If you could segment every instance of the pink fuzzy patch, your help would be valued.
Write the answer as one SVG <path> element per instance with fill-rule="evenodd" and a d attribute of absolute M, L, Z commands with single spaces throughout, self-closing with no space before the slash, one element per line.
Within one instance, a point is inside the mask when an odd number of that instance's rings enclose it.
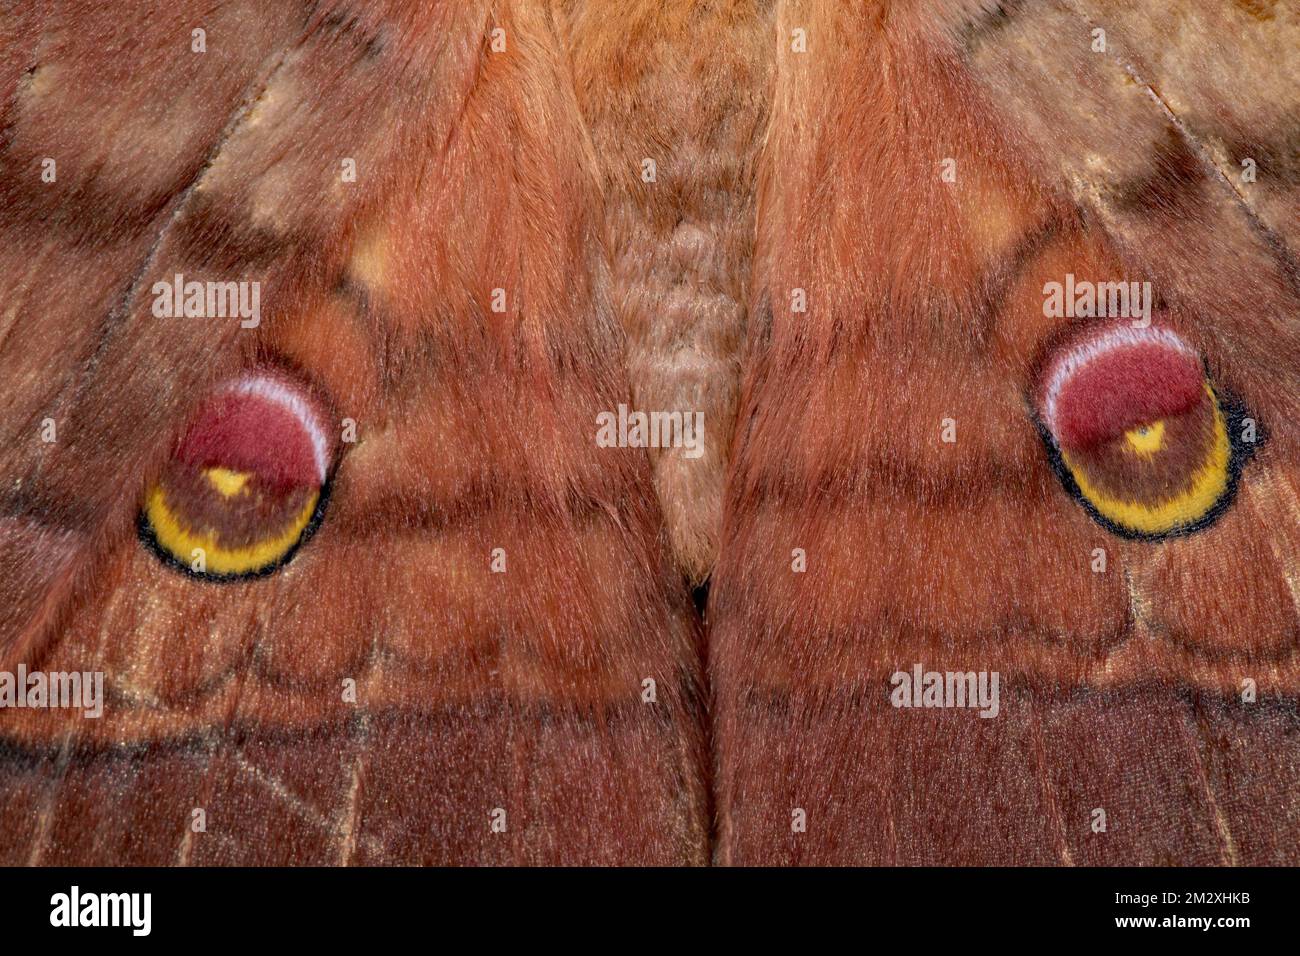
<path fill-rule="evenodd" d="M 199 468 L 219 467 L 256 474 L 264 483 L 281 493 L 296 487 L 320 485 L 321 479 L 310 433 L 298 416 L 282 404 L 259 395 L 235 392 L 221 392 L 205 403 L 180 445 L 177 457 L 188 465 Z"/>
<path fill-rule="evenodd" d="M 1059 443 L 1068 448 L 1087 449 L 1116 437 L 1133 428 L 1185 412 L 1204 398 L 1203 373 L 1198 361 L 1191 355 L 1155 342 L 1116 347 L 1088 362 L 1064 382 L 1057 399 L 1054 430 Z"/>

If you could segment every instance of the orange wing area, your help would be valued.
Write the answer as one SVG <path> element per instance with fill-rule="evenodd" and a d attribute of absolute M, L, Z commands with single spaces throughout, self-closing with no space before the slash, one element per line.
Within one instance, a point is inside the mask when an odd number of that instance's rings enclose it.
<path fill-rule="evenodd" d="M 70 710 L 5 710 L 0 717 L 0 860 L 11 863 L 702 863 L 707 852 L 698 620 L 669 553 L 644 451 L 594 448 L 595 415 L 628 399 L 620 329 L 611 313 L 592 162 L 556 28 L 541 4 L 335 4 L 221 5 L 201 24 L 149 4 L 119 5 L 99 24 L 59 19 L 7 39 L 6 66 L 27 57 L 6 107 L 3 373 L 7 409 L 3 541 L 4 667 L 105 673 L 105 716 L 95 721 Z M 356 431 L 332 465 L 328 510 L 315 536 L 273 576 L 221 584 L 197 581 L 163 565 L 134 538 L 133 522 L 183 423 L 214 382 L 256 364 L 308 381 Z M 229 319 L 155 317 L 149 289 L 173 274 L 261 282 L 262 323 L 251 329 Z M 97 88 L 97 109 L 78 98 L 92 76 L 120 69 L 131 78 Z M 39 156 L 59 158 L 57 183 L 41 185 Z M 206 53 L 191 52 L 194 26 L 206 27 Z M 44 418 L 56 420 L 57 441 L 40 443 Z"/>
<path fill-rule="evenodd" d="M 879 3 L 864 8 L 792 2 L 780 5 L 773 116 L 762 155 L 751 310 L 771 317 L 752 331 L 709 622 L 718 778 L 719 860 L 734 863 L 1295 863 L 1300 830 L 1296 697 L 1300 692 L 1295 546 L 1299 532 L 1295 403 L 1300 399 L 1294 259 L 1269 219 L 1280 206 L 1233 195 L 1195 142 L 1110 55 L 1092 52 L 1092 23 L 1071 4 Z M 1213 379 L 1240 399 L 1269 434 L 1243 472 L 1239 496 L 1209 528 L 1160 543 L 1123 540 L 1092 520 L 1056 479 L 1033 420 L 1032 390 L 1042 359 L 1074 323 L 1044 315 L 1044 285 L 1067 276 L 1150 282 L 1167 320 L 1204 355 Z M 1003 700 L 996 719 L 971 710 L 891 707 L 894 674 L 924 670 L 999 673 Z M 1289 171 L 1259 164 L 1275 200 Z M 1275 123 L 1254 135 L 1279 147 L 1287 131 Z M 1192 29 L 1179 42 L 1216 45 Z"/>

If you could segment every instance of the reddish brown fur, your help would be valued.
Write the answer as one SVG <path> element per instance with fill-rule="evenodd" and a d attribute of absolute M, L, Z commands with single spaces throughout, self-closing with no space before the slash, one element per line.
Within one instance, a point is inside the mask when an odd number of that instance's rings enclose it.
<path fill-rule="evenodd" d="M 1295 697 L 1300 694 L 1300 498 L 1295 171 L 1284 124 L 1300 84 L 1265 65 L 1296 31 L 1293 11 L 1235 4 L 1209 13 L 1162 0 L 1150 23 L 1110 0 L 631 3 L 555 0 L 220 3 L 204 18 L 210 53 L 189 53 L 190 16 L 163 3 L 19 5 L 0 34 L 0 378 L 8 411 L 0 425 L 0 669 L 105 670 L 111 696 L 100 722 L 60 710 L 0 713 L 0 863 L 729 863 L 1295 863 L 1300 834 Z M 1205 354 L 1214 382 L 1243 401 L 1267 433 L 1231 507 L 1209 530 L 1155 544 L 1117 539 L 1089 518 L 1054 476 L 1030 415 L 1037 372 L 1073 328 L 1042 313 L 1042 286 L 1067 274 L 1152 282 L 1171 325 Z M 216 586 L 163 567 L 134 537 L 133 520 L 177 433 L 214 381 L 260 363 L 303 377 L 360 436 L 340 454 L 325 522 L 292 562 L 268 578 Z M 620 403 L 706 412 L 706 456 L 595 447 L 594 417 Z M 175 273 L 263 282 L 263 326 L 150 315 L 152 282 Z M 912 666 L 1002 673 L 1001 715 L 891 708 L 888 677 Z M 684 585 L 706 579 L 716 558 L 706 646 Z M 1230 178 L 1244 154 L 1261 160 L 1253 189 Z M 1237 701 L 1242 677 L 1258 681 L 1260 702 Z M 1088 48 L 1098 22 L 1114 44 L 1104 55 Z M 39 182 L 44 156 L 59 158 L 57 184 Z M 341 158 L 356 159 L 358 183 L 340 182 Z M 190 832 L 192 808 L 206 808 L 208 832 Z M 488 570 L 494 547 L 506 548 L 507 573 Z M 645 157 L 658 163 L 655 187 L 638 178 Z M 1088 828 L 1096 806 L 1108 810 L 1106 834 Z M 508 811 L 507 833 L 488 827 L 495 807 Z M 793 288 L 807 291 L 808 312 L 790 311 Z M 705 728 L 705 661 L 715 709 Z"/>
<path fill-rule="evenodd" d="M 1097 140 L 1137 150 L 1133 125 L 1169 124 L 1138 91 L 1090 77 L 1089 30 L 1052 5 L 1011 9 L 1004 24 L 989 5 L 898 1 L 863 9 L 792 2 L 781 5 L 774 114 L 761 162 L 760 227 L 750 309 L 771 308 L 770 328 L 754 329 L 710 619 L 721 828 L 717 855 L 723 862 L 1258 862 L 1288 859 L 1300 826 L 1288 793 L 1300 780 L 1300 757 L 1286 703 L 1300 688 L 1294 560 L 1288 556 L 1298 521 L 1292 404 L 1299 395 L 1285 264 L 1245 224 L 1234 232 L 1261 274 L 1243 282 L 1220 229 L 1235 202 L 1200 188 L 1154 217 L 1113 216 L 1090 201 L 1114 185 L 1076 180 Z M 1120 541 L 1090 520 L 1053 477 L 1028 411 L 1036 368 L 1062 329 L 1042 312 L 1042 285 L 1066 275 L 1153 280 L 1177 327 L 1207 353 L 1214 374 L 1268 424 L 1274 439 L 1248 468 L 1242 499 L 1209 532 L 1157 546 Z M 890 674 L 919 662 L 928 669 L 1000 671 L 1007 712 L 987 722 L 970 713 L 889 708 Z M 1268 739 L 1280 780 L 1230 772 L 1246 739 Z M 1259 681 L 1262 714 L 1223 702 L 1246 675 Z M 1071 111 L 1079 78 L 1122 128 L 1089 121 L 1104 109 Z M 1065 62 L 1045 89 L 1029 49 Z M 1111 814 L 1111 836 L 1091 834 L 1089 813 L 1101 805 Z M 793 53 L 786 39 L 797 26 L 807 31 L 809 53 Z M 808 314 L 791 313 L 790 289 L 807 289 Z M 1108 551 L 1109 571 L 1091 573 L 1093 548 Z M 957 420 L 957 444 L 941 443 L 941 421 Z M 791 832 L 793 808 L 807 811 L 807 833 Z M 957 159 L 957 182 L 940 179 L 943 158 Z M 792 572 L 792 549 L 805 549 L 807 572 Z"/>
<path fill-rule="evenodd" d="M 123 257 L 125 281 L 139 269 L 134 295 L 95 343 L 94 364 L 75 350 L 61 352 L 68 385 L 62 441 L 26 475 L 31 492 L 10 504 L 10 527 L 55 529 L 76 541 L 63 562 L 77 573 L 44 586 L 47 611 L 5 642 L 33 668 L 106 670 L 110 705 L 100 723 L 53 712 L 8 712 L 4 860 L 103 862 L 700 862 L 706 852 L 696 622 L 665 547 L 645 456 L 635 449 L 593 454 L 593 416 L 628 396 L 596 220 L 594 170 L 552 22 L 538 4 L 423 5 L 322 5 L 253 72 L 263 83 L 156 227 L 157 248 Z M 128 532 L 142 492 L 190 408 L 219 374 L 267 361 L 306 377 L 358 426 L 360 441 L 341 458 L 325 523 L 292 564 L 268 579 L 217 587 L 162 567 Z M 175 271 L 262 279 L 265 319 L 256 332 L 149 315 L 149 286 Z M 9 545 L 35 567 L 9 584 L 28 599 L 55 552 L 26 534 Z M 187 832 L 192 806 L 208 808 L 209 834 Z M 355 189 L 337 182 L 342 156 L 358 160 Z M 489 573 L 492 548 L 507 549 L 507 574 Z M 508 833 L 490 832 L 492 808 L 507 809 Z M 507 52 L 488 51 L 489 30 L 506 29 Z M 492 288 L 506 289 L 508 312 L 490 312 Z M 340 700 L 345 677 L 358 682 L 358 705 Z M 644 679 L 657 681 L 657 704 L 642 703 Z"/>
<path fill-rule="evenodd" d="M 740 372 L 739 348 L 749 316 L 744 302 L 754 235 L 754 159 L 766 120 L 772 31 L 770 5 L 749 0 L 667 4 L 660 0 L 564 2 L 578 98 L 594 141 L 605 195 L 604 220 L 612 262 L 614 309 L 628 332 L 627 361 L 635 409 L 703 413 L 703 455 L 692 459 L 680 448 L 650 450 L 655 481 L 674 549 L 687 577 L 696 585 L 708 576 L 716 557 L 724 478 L 734 424 Z M 655 162 L 655 182 L 642 180 L 644 160 Z"/>

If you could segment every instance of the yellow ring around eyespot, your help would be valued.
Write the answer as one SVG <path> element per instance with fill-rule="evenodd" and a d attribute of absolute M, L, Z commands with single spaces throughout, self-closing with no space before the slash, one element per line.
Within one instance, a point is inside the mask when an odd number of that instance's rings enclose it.
<path fill-rule="evenodd" d="M 194 549 L 203 549 L 206 574 L 248 574 L 275 564 L 300 538 L 313 516 L 320 492 L 313 493 L 302 510 L 287 529 L 276 536 L 243 548 L 227 549 L 217 544 L 215 533 L 196 534 L 183 527 L 168 505 L 162 487 L 156 487 L 149 496 L 146 507 L 146 516 L 158 545 L 186 565 L 192 565 Z"/>
<path fill-rule="evenodd" d="M 1226 423 L 1213 390 L 1206 384 L 1206 391 L 1212 401 L 1214 412 L 1214 444 L 1208 459 L 1196 472 L 1187 491 L 1155 507 L 1106 495 L 1088 481 L 1084 473 L 1063 453 L 1063 458 L 1084 498 L 1103 516 L 1117 525 L 1144 534 L 1161 534 L 1197 521 L 1219 501 L 1228 486 L 1231 449 Z"/>

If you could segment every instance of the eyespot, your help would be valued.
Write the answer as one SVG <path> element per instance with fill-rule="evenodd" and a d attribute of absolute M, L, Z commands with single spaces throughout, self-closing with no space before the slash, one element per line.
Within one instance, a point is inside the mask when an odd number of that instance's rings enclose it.
<path fill-rule="evenodd" d="M 335 448 L 327 436 L 321 406 L 305 388 L 279 372 L 257 371 L 221 384 L 200 406 L 177 445 L 159 481 L 147 493 L 140 519 L 141 538 L 165 561 L 200 577 L 223 580 L 266 574 L 288 561 L 318 523 L 323 513 L 328 475 Z"/>
<path fill-rule="evenodd" d="M 1065 487 L 1099 523 L 1121 536 L 1152 539 L 1198 530 L 1213 522 L 1231 501 L 1246 454 L 1238 439 L 1240 411 L 1212 385 L 1198 352 L 1172 329 L 1156 323 L 1142 329 L 1122 324 L 1093 328 L 1061 349 L 1046 364 L 1035 399 L 1038 422 L 1051 459 Z"/>

